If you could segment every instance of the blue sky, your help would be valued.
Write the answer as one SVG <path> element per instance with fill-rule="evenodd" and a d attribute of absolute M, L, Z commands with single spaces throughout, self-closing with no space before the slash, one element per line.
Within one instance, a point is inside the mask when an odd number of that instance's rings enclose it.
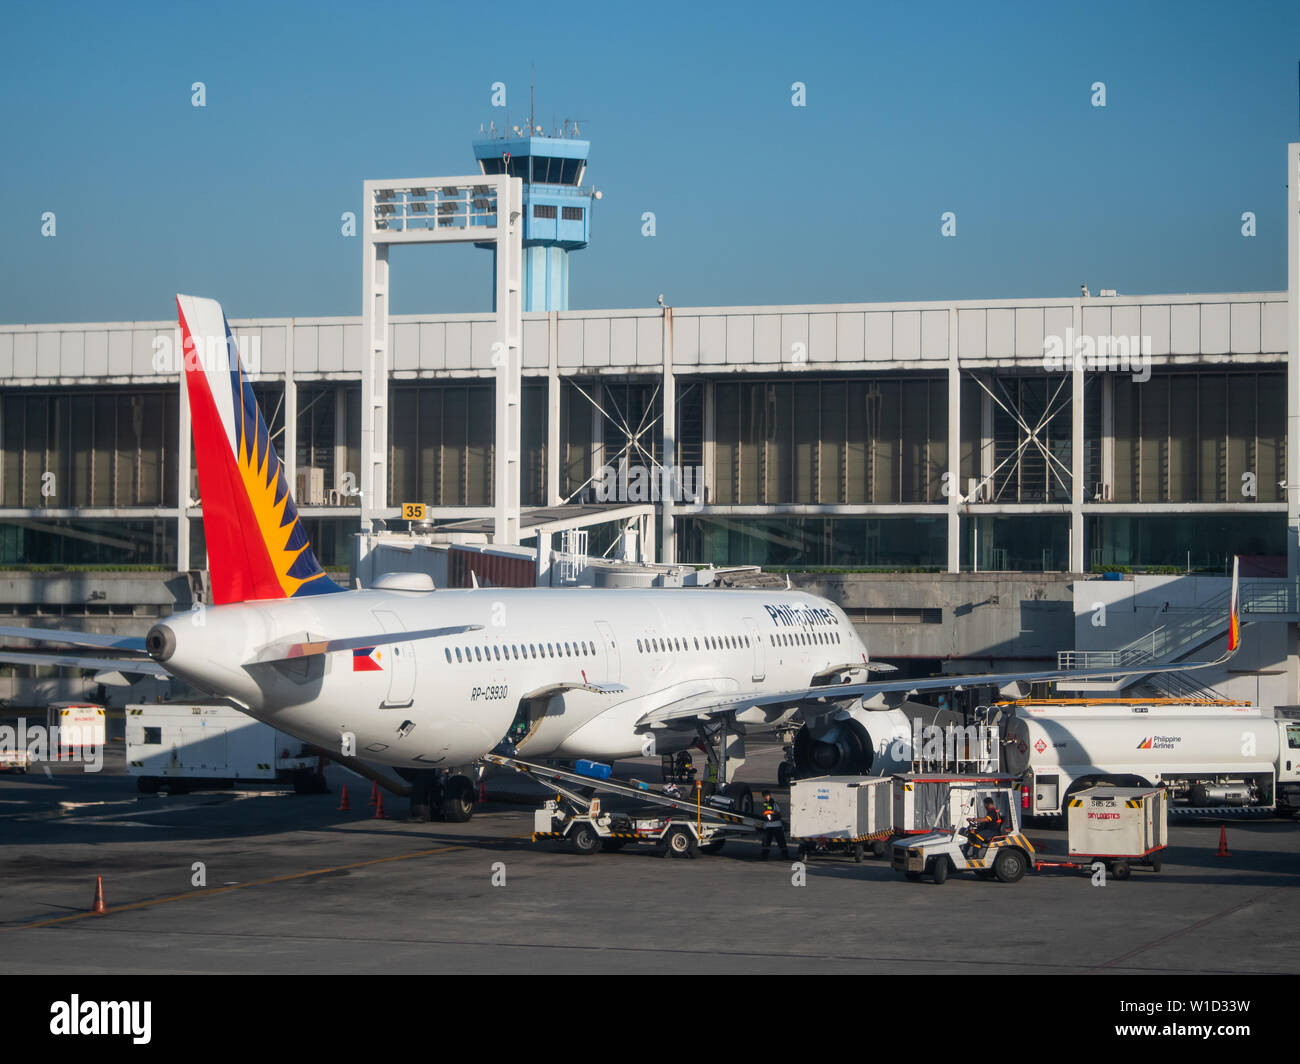
<path fill-rule="evenodd" d="M 504 116 L 489 105 L 492 82 L 507 83 L 511 123 L 526 114 L 530 66 L 535 65 L 539 121 L 577 117 L 592 145 L 587 181 L 601 189 L 591 245 L 573 258 L 571 304 L 575 309 L 653 305 L 660 291 L 676 306 L 1075 295 L 1081 282 L 1131 293 L 1279 290 L 1286 287 L 1285 144 L 1297 139 L 1300 4 L 1163 3 L 494 5 L 395 3 L 262 4 L 44 4 L 6 11 L 0 59 L 0 323 L 171 318 L 177 290 L 219 297 L 231 316 L 359 314 L 361 246 L 340 234 L 339 214 L 359 207 L 362 179 L 468 173 L 479 125 Z M 405 249 L 394 257 L 394 311 L 482 311 L 490 305 L 486 251 Z M 807 107 L 791 107 L 792 82 L 807 83 Z M 956 212 L 957 236 L 940 236 L 942 212 Z M 1241 236 L 1242 212 L 1255 211 L 1258 236 Z M 206 83 L 207 107 L 191 107 L 192 82 Z M 41 237 L 42 212 L 56 212 L 57 236 Z M 1106 83 L 1107 107 L 1090 106 L 1093 82 Z M 641 213 L 655 211 L 657 236 L 641 236 Z"/>

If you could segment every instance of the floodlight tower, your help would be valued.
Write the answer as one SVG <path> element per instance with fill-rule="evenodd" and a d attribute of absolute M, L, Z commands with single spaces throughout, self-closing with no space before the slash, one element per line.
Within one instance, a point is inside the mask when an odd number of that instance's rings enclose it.
<path fill-rule="evenodd" d="M 506 175 L 523 179 L 523 311 L 567 310 L 569 306 L 569 254 L 588 245 L 591 207 L 601 193 L 582 186 L 590 143 L 579 138 L 578 123 L 566 121 L 561 129 L 546 137 L 530 113 L 528 124 L 498 131 L 494 126 L 472 146 L 483 175 Z"/>

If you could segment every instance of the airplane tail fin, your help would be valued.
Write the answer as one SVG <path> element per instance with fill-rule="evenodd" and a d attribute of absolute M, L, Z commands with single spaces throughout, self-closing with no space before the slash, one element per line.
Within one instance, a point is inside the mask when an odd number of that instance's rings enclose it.
<path fill-rule="evenodd" d="M 1230 607 L 1227 651 L 1229 655 L 1235 652 L 1240 644 L 1239 589 L 1238 577 L 1239 573 L 1239 557 L 1234 555 L 1230 600 Z"/>
<path fill-rule="evenodd" d="M 223 310 L 217 301 L 178 294 L 177 301 L 186 379 L 214 603 L 218 604 L 343 591 L 324 572 L 310 546 L 291 493 L 282 462 L 273 445 Z"/>

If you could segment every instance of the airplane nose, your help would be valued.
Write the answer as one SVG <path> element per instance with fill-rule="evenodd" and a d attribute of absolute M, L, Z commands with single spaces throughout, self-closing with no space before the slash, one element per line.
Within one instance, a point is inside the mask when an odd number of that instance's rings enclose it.
<path fill-rule="evenodd" d="M 157 662 L 165 662 L 170 659 L 176 648 L 176 638 L 170 627 L 160 624 L 152 627 L 145 637 L 145 649 L 149 656 Z"/>

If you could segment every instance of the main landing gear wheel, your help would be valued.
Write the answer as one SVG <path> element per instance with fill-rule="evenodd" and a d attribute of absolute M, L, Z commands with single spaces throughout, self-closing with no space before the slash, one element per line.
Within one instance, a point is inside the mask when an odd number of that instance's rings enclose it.
<path fill-rule="evenodd" d="M 1018 882 L 1024 875 L 1028 864 L 1020 850 L 1008 848 L 1000 851 L 995 859 L 993 871 L 1000 882 L 1008 884 Z"/>
<path fill-rule="evenodd" d="M 445 821 L 458 823 L 467 822 L 472 818 L 474 802 L 473 787 L 469 780 L 463 777 L 459 777 L 449 782 L 445 787 L 441 805 L 442 816 Z"/>
<path fill-rule="evenodd" d="M 670 829 L 665 839 L 665 855 L 676 858 L 687 858 L 696 856 L 697 844 L 695 837 L 689 828 L 678 825 Z"/>
<path fill-rule="evenodd" d="M 749 786 L 738 782 L 734 782 L 726 785 L 722 790 L 722 795 L 732 799 L 735 811 L 747 815 L 751 814 L 753 810 L 753 796 Z"/>
<path fill-rule="evenodd" d="M 601 839 L 593 827 L 587 823 L 579 823 L 570 833 L 569 838 L 573 851 L 577 854 L 585 856 L 593 855 L 601 849 Z"/>

